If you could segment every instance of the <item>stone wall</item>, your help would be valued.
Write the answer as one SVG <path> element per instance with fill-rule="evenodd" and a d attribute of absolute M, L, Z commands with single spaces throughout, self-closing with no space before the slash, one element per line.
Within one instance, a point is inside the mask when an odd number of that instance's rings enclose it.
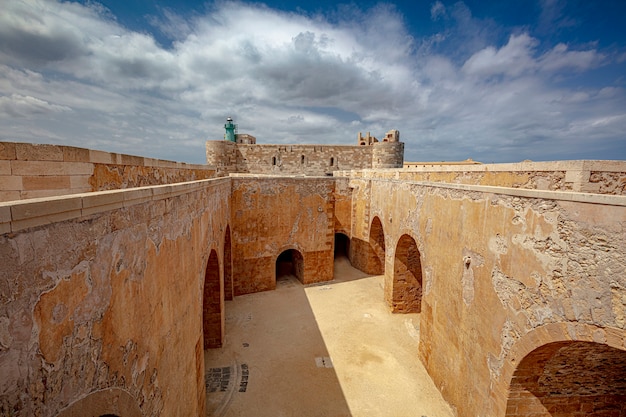
<path fill-rule="evenodd" d="M 349 255 L 353 265 L 371 274 L 384 274 L 384 298 L 394 311 L 420 313 L 420 342 L 414 349 L 442 393 L 460 416 L 525 416 L 560 411 L 614 416 L 623 399 L 622 378 L 626 363 L 626 196 L 591 194 L 600 189 L 617 195 L 625 171 L 620 163 L 576 162 L 533 165 L 451 167 L 421 170 L 367 170 L 337 173 L 332 177 L 234 175 L 227 178 L 0 203 L 0 375 L 0 415 L 70 416 L 76 410 L 134 416 L 202 415 L 204 408 L 203 349 L 221 344 L 224 332 L 224 298 L 276 288 L 276 259 L 287 249 L 300 253 L 303 284 L 332 280 L 335 232 L 349 236 Z M 578 370 L 562 383 L 557 382 L 566 368 Z M 598 358 L 599 367 L 593 369 L 584 358 Z M 223 149 L 239 149 L 221 141 Z"/>
<path fill-rule="evenodd" d="M 276 285 L 276 260 L 284 250 L 295 249 L 304 257 L 304 272 L 302 280 L 304 284 L 330 280 L 333 278 L 334 238 L 335 225 L 334 206 L 334 196 L 335 183 L 333 179 L 317 178 L 277 177 L 265 178 L 233 177 L 232 202 L 232 248 L 233 258 L 234 294 L 238 295 L 274 289 Z"/>
<path fill-rule="evenodd" d="M 230 173 L 241 173 L 283 175 L 300 175 L 315 176 L 332 175 L 334 171 L 373 168 L 401 168 L 403 162 L 404 144 L 400 142 L 390 143 L 384 142 L 376 143 L 370 146 L 299 145 L 253 145 L 237 144 L 225 141 L 206 141 L 207 164 L 216 168 L 219 175 L 226 175 Z"/>
<path fill-rule="evenodd" d="M 406 299 L 421 299 L 420 332 L 419 355 L 438 388 L 460 416 L 502 416 L 506 415 L 510 381 L 518 363 L 535 349 L 552 342 L 592 342 L 617 349 L 616 359 L 623 369 L 626 363 L 626 201 L 624 197 L 463 185 L 413 183 L 393 180 L 352 178 L 349 184 L 359 196 L 354 208 L 352 242 L 370 242 L 361 247 L 361 259 L 375 258 L 377 235 L 370 226 L 379 220 L 384 233 L 385 297 L 390 307 L 406 306 Z M 555 396 L 551 407 L 564 406 L 570 399 L 578 401 L 581 410 L 583 401 L 573 396 Z M 614 391 L 598 395 L 616 395 Z"/>
<path fill-rule="evenodd" d="M 414 181 L 507 187 L 529 189 L 560 191 L 567 191 L 618 195 L 626 195 L 626 161 L 594 161 L 580 160 L 574 161 L 534 162 L 528 161 L 518 163 L 496 164 L 421 164 L 413 163 L 401 170 L 367 170 L 354 172 L 338 171 L 333 174 L 339 176 L 366 178 L 382 178 L 406 181 Z"/>
<path fill-rule="evenodd" d="M 202 329 L 203 287 L 207 276 L 220 280 L 224 258 L 223 246 L 230 215 L 230 181 L 222 179 L 53 198 L 39 202 L 28 200 L 1 204 L 0 212 L 7 221 L 0 237 L 0 379 L 0 415 L 42 416 L 108 414 L 136 416 L 203 416 L 205 396 Z M 209 252 L 219 254 L 218 271 L 207 271 Z M 222 283 L 218 280 L 216 297 L 223 300 Z"/>
<path fill-rule="evenodd" d="M 0 201 L 9 201 L 117 189 L 191 181 L 215 177 L 215 171 L 203 165 L 194 165 L 114 153 L 64 146 L 6 142 L 0 142 Z"/>

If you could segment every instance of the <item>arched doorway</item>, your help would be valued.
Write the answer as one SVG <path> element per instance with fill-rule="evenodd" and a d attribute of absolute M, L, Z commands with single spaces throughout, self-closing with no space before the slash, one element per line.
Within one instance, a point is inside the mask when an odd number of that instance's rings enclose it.
<path fill-rule="evenodd" d="M 230 227 L 228 225 L 225 232 L 224 243 L 224 255 L 223 259 L 224 265 L 224 300 L 233 300 L 233 290 L 232 267 L 231 237 Z"/>
<path fill-rule="evenodd" d="M 216 250 L 211 250 L 206 269 L 203 296 L 203 323 L 204 349 L 214 348 L 218 348 L 222 346 L 224 331 L 224 321 L 223 308 L 224 304 L 223 291 L 221 286 L 218 256 Z"/>
<path fill-rule="evenodd" d="M 368 262 L 367 272 L 376 275 L 381 275 L 385 273 L 385 239 L 382 224 L 379 217 L 375 216 L 370 227 L 369 239 L 370 251 Z"/>
<path fill-rule="evenodd" d="M 335 238 L 334 257 L 335 259 L 342 258 L 348 258 L 350 250 L 350 239 L 345 234 L 341 233 L 335 233 Z"/>
<path fill-rule="evenodd" d="M 302 254 L 297 249 L 289 249 L 284 251 L 277 257 L 276 264 L 276 276 L 275 274 L 276 281 L 287 279 L 291 276 L 295 276 L 300 282 L 304 282 L 304 262 Z"/>
<path fill-rule="evenodd" d="M 421 310 L 422 286 L 422 277 L 421 256 L 415 240 L 410 236 L 405 234 L 401 236 L 396 247 L 394 263 L 393 289 L 392 292 L 392 312 L 413 313 L 419 313 Z"/>
<path fill-rule="evenodd" d="M 528 353 L 519 363 L 514 373 L 510 384 L 506 415 L 510 417 L 533 416 L 557 416 L 567 415 L 572 416 L 593 415 L 622 416 L 626 414 L 626 351 L 603 344 L 583 341 L 560 341 L 546 344 Z"/>

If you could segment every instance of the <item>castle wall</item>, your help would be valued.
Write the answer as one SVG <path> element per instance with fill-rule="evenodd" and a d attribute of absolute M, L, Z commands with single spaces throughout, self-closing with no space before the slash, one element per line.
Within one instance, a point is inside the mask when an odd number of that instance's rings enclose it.
<path fill-rule="evenodd" d="M 5 142 L 0 142 L 0 201 L 9 201 L 117 189 L 191 181 L 215 177 L 215 171 L 207 166 L 188 164 L 66 146 Z"/>
<path fill-rule="evenodd" d="M 0 392 L 0 414 L 55 416 L 77 408 L 121 415 L 147 415 L 202 415 L 204 407 L 203 335 L 210 334 L 210 344 L 219 345 L 224 323 L 224 282 L 232 275 L 234 295 L 274 289 L 277 256 L 292 248 L 302 253 L 304 284 L 333 279 L 334 233 L 348 235 L 351 264 L 369 273 L 384 273 L 384 299 L 397 311 L 420 311 L 419 343 L 414 349 L 436 384 L 459 416 L 529 416 L 547 405 L 556 409 L 577 403 L 578 412 L 622 399 L 620 390 L 609 388 L 620 382 L 626 365 L 626 196 L 600 195 L 582 191 L 603 189 L 617 195 L 624 170 L 619 163 L 572 162 L 533 165 L 447 167 L 442 169 L 340 171 L 332 177 L 234 175 L 227 178 L 0 203 Z M 581 370 L 573 378 L 602 386 L 592 398 L 570 381 L 563 390 L 549 382 L 568 367 Z M 607 379 L 598 379 L 583 362 L 587 356 L 608 364 Z M 93 408 L 106 403 L 127 404 L 127 411 Z M 239 146 L 217 145 L 236 155 Z M 533 380 L 542 371 L 548 381 Z"/>
<path fill-rule="evenodd" d="M 287 177 L 255 178 L 234 176 L 233 180 L 232 199 L 232 251 L 235 262 L 233 263 L 234 293 L 238 295 L 274 289 L 276 285 L 276 260 L 281 253 L 288 249 L 297 249 L 304 258 L 303 284 L 307 284 L 333 279 L 334 235 L 334 180 L 323 178 L 306 178 Z"/>
<path fill-rule="evenodd" d="M 589 193 L 620 195 L 626 195 L 626 161 L 601 161 L 579 160 L 577 161 L 525 162 L 501 164 L 461 164 L 407 163 L 402 170 L 342 172 L 336 172 L 335 175 L 365 178 L 373 177 L 409 181 L 443 182 L 456 184 L 481 185 L 556 191 L 569 191 Z"/>
<path fill-rule="evenodd" d="M 182 416 L 203 415 L 205 398 L 202 328 L 204 286 L 209 252 L 214 249 L 219 255 L 219 268 L 216 277 L 220 280 L 223 261 L 224 232 L 230 217 L 230 180 L 207 180 L 197 182 L 6 203 L 0 205 L 1 234 L 0 239 L 0 380 L 0 415 L 56 416 L 60 411 L 65 415 L 105 415 Z M 219 281 L 217 299 L 224 299 Z"/>
<path fill-rule="evenodd" d="M 223 141 L 206 141 L 207 164 L 216 168 L 219 175 L 226 175 L 230 173 L 247 173 L 254 174 L 319 176 L 330 175 L 334 172 L 340 170 L 366 169 L 374 167 L 381 168 L 402 168 L 404 149 L 404 144 L 400 142 L 386 143 L 376 143 L 370 146 L 298 145 L 253 145 L 239 144 Z"/>
<path fill-rule="evenodd" d="M 397 291 L 407 284 L 396 254 L 398 243 L 414 240 L 421 265 L 419 288 L 411 288 L 421 299 L 419 356 L 446 400 L 455 408 L 459 416 L 502 416 L 506 415 L 510 383 L 517 366 L 526 355 L 543 345 L 558 341 L 584 341 L 614 347 L 621 353 L 621 366 L 625 365 L 626 345 L 626 239 L 626 201 L 623 197 L 447 184 L 424 184 L 382 179 L 355 179 L 349 182 L 355 193 L 360 193 L 353 215 L 353 241 L 368 242 L 370 236 L 369 225 L 375 217 L 380 219 L 385 236 L 385 297 L 390 307 L 396 303 Z M 598 399 L 589 399 L 587 405 L 565 392 L 565 396 L 550 398 L 553 410 L 573 399 L 584 408 Z M 530 415 L 516 409 L 511 415 Z M 526 391 L 518 390 L 519 395 L 531 395 Z M 361 256 L 368 255 L 367 244 Z M 522 378 L 530 378 L 522 372 Z"/>

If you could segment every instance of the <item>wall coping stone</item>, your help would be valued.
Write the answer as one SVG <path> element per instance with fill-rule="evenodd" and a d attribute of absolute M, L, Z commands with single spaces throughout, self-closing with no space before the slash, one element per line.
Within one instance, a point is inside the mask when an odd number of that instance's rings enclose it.
<path fill-rule="evenodd" d="M 389 179 L 377 178 L 354 178 L 357 179 L 381 182 L 388 182 L 418 185 L 437 188 L 442 188 L 505 195 L 530 198 L 587 203 L 617 206 L 626 206 L 626 196 L 618 195 L 588 193 L 584 192 L 562 191 L 541 190 L 505 187 L 461 184 L 446 183 L 423 181 L 413 181 Z"/>
<path fill-rule="evenodd" d="M 180 183 L 113 190 L 28 199 L 5 202 L 0 202 L 0 233 L 14 233 L 28 228 L 40 226 L 56 222 L 89 216 L 93 214 L 135 205 L 150 201 L 157 201 L 204 189 L 207 185 L 230 181 L 228 178 L 214 178 Z"/>

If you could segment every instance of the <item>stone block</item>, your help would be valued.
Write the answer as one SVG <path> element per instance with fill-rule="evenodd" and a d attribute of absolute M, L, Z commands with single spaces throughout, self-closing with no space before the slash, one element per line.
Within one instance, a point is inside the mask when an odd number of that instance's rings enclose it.
<path fill-rule="evenodd" d="M 105 191 L 93 193 L 81 194 L 82 202 L 82 215 L 87 216 L 93 214 L 120 208 L 124 207 L 124 192 L 119 190 L 113 190 L 109 191 Z"/>
<path fill-rule="evenodd" d="M 124 190 L 123 194 L 124 198 L 123 206 L 128 207 L 137 204 L 143 203 L 152 200 L 152 190 L 149 186 L 144 188 L 137 188 Z"/>
<path fill-rule="evenodd" d="M 14 204 L 11 207 L 12 219 L 15 221 L 38 217 L 53 215 L 57 213 L 71 212 L 82 209 L 82 202 L 80 198 L 72 197 L 54 197 L 50 198 L 40 198 Z"/>
<path fill-rule="evenodd" d="M 111 153 L 95 150 L 89 150 L 89 162 L 93 163 L 110 164 L 114 163 L 114 159 Z"/>
<path fill-rule="evenodd" d="M 9 204 L 5 203 L 0 203 L 0 223 L 9 223 L 11 220 L 11 208 Z"/>
<path fill-rule="evenodd" d="M 62 188 L 64 189 L 34 190 L 20 191 L 20 199 L 23 200 L 28 199 L 45 198 L 56 197 L 71 194 L 77 193 L 79 191 L 72 190 L 68 188 Z"/>
<path fill-rule="evenodd" d="M 54 197 L 50 198 L 40 198 L 16 203 L 11 206 L 11 214 L 12 218 L 11 229 L 14 232 L 28 228 L 35 227 L 79 217 L 81 213 L 81 208 L 82 202 L 80 198 L 74 197 Z"/>
<path fill-rule="evenodd" d="M 71 189 L 70 178 L 67 176 L 22 176 L 22 181 L 23 191 L 38 190 L 50 190 Z"/>
<path fill-rule="evenodd" d="M 93 163 L 73 162 L 51 161 L 11 161 L 12 175 L 39 176 L 72 175 L 91 175 L 93 171 Z"/>
<path fill-rule="evenodd" d="M 63 161 L 63 151 L 62 147 L 54 145 L 31 144 L 27 143 L 15 143 L 16 159 L 26 161 Z"/>
<path fill-rule="evenodd" d="M 11 142 L 0 142 L 0 160 L 12 160 L 16 159 L 16 156 L 15 143 Z"/>
<path fill-rule="evenodd" d="M 8 176 L 0 175 L 0 190 L 5 191 L 16 191 L 22 190 L 22 176 Z"/>
<path fill-rule="evenodd" d="M 12 201 L 19 200 L 21 199 L 20 192 L 21 191 L 0 191 L 0 202 Z"/>
<path fill-rule="evenodd" d="M 90 162 L 90 150 L 83 148 L 71 147 L 63 146 L 63 160 L 67 162 Z"/>
<path fill-rule="evenodd" d="M 89 181 L 90 181 L 91 175 L 75 175 L 69 177 L 70 181 L 70 188 L 73 189 L 85 189 L 87 192 L 92 190 L 92 187 Z"/>
<path fill-rule="evenodd" d="M 121 164 L 125 165 L 129 165 L 142 166 L 144 165 L 144 159 L 145 158 L 136 156 L 122 154 L 120 155 L 121 159 Z"/>
<path fill-rule="evenodd" d="M 0 175 L 10 176 L 11 174 L 11 162 L 8 160 L 1 160 L 0 158 Z"/>

